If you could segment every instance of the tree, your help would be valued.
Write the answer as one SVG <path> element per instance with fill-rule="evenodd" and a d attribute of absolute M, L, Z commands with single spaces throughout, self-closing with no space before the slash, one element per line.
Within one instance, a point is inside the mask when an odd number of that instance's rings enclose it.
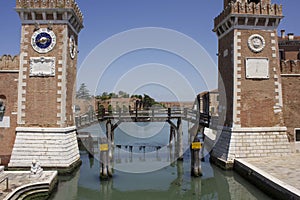
<path fill-rule="evenodd" d="M 86 85 L 84 84 L 86 83 L 82 83 L 79 88 L 79 89 L 76 94 L 76 98 L 81 99 L 89 99 L 91 98 L 90 91 L 88 90 Z"/>
<path fill-rule="evenodd" d="M 155 104 L 156 104 L 155 100 L 148 95 L 144 94 L 143 103 L 143 105 L 145 109 L 149 109 L 151 107 Z"/>
<path fill-rule="evenodd" d="M 113 111 L 112 105 L 108 105 L 108 112 L 111 114 Z"/>

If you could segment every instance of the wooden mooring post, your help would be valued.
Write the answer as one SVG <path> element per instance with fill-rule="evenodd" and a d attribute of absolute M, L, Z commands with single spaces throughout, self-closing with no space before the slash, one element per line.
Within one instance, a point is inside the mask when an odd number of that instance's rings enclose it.
<path fill-rule="evenodd" d="M 108 143 L 107 138 L 100 138 L 100 148 L 99 146 L 100 152 L 100 179 L 105 180 L 109 179 L 108 169 L 109 167 L 109 157 L 108 153 L 109 147 Z"/>
<path fill-rule="evenodd" d="M 182 126 L 182 122 L 181 118 L 178 118 L 177 122 L 176 137 L 177 135 L 176 146 L 176 154 L 177 160 L 183 160 L 183 135 Z"/>
<path fill-rule="evenodd" d="M 199 137 L 199 134 L 198 130 L 193 132 L 190 135 L 190 140 L 191 146 L 190 144 L 191 160 L 191 174 L 192 176 L 197 177 L 202 176 L 201 160 L 200 155 L 200 149 L 202 149 L 202 144 Z M 199 129 L 202 131 L 203 131 L 203 128 Z"/>

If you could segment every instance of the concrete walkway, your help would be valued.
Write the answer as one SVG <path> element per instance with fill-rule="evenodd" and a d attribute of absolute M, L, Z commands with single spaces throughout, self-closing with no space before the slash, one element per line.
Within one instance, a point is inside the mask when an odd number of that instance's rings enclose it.
<path fill-rule="evenodd" d="M 292 199 L 300 199 L 300 154 L 291 154 L 291 155 L 279 157 L 269 157 L 238 159 L 235 160 L 235 164 L 234 169 L 247 179 L 254 183 L 258 187 L 266 192 L 270 194 L 277 199 L 285 198 Z"/>
<path fill-rule="evenodd" d="M 52 188 L 57 178 L 57 171 L 43 171 L 41 175 L 42 176 L 36 177 L 32 176 L 29 172 L 23 171 L 17 172 L 19 171 L 3 171 L 5 172 L 0 172 L 0 175 L 3 176 L 8 177 L 8 181 L 9 190 L 6 190 L 6 181 L 2 182 L 0 185 L 0 199 L 14 199 L 19 197 L 17 196 L 23 195 L 27 193 L 33 194 L 35 190 L 41 192 L 49 192 Z"/>

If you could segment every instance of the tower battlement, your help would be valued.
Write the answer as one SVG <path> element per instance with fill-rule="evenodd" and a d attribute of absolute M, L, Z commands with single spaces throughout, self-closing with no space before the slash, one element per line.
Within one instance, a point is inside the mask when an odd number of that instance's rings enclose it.
<path fill-rule="evenodd" d="M 223 11 L 223 12 L 219 14 L 220 15 L 215 18 L 215 26 L 216 26 L 222 22 L 229 14 L 237 14 L 266 15 L 282 16 L 282 5 L 275 4 L 259 3 L 256 4 L 252 2 L 250 3 L 236 1 L 238 2 L 233 2 L 229 3 Z"/>
<path fill-rule="evenodd" d="M 260 22 L 258 17 L 268 15 L 270 16 L 282 18 L 282 5 L 274 4 L 269 4 L 265 2 L 255 3 L 253 2 L 249 3 L 245 1 L 230 1 L 225 8 L 222 13 L 221 13 L 214 19 L 214 23 L 215 27 L 218 27 L 224 21 L 228 18 L 229 15 L 239 15 L 241 14 L 246 16 L 247 14 L 252 15 L 255 19 L 255 16 L 257 20 L 254 19 L 254 25 L 256 25 Z M 237 23 L 239 22 L 231 21 L 231 23 Z"/>
<path fill-rule="evenodd" d="M 280 64 L 280 68 L 281 74 L 300 74 L 300 60 L 281 60 Z"/>
<path fill-rule="evenodd" d="M 16 10 L 19 14 L 22 21 L 22 23 L 36 23 L 43 24 L 44 22 L 61 23 L 67 23 L 72 25 L 74 29 L 77 34 L 83 27 L 83 19 L 84 17 L 78 5 L 75 0 L 16 0 Z"/>
<path fill-rule="evenodd" d="M 0 70 L 18 70 L 19 68 L 19 56 L 3 55 L 4 56 L 0 56 Z"/>

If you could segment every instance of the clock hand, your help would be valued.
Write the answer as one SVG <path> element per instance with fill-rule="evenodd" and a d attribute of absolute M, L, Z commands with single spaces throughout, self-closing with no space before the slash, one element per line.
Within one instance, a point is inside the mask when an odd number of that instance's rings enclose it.
<path fill-rule="evenodd" d="M 40 43 L 44 44 L 50 40 L 49 38 L 43 37 L 42 38 L 35 42 Z"/>

